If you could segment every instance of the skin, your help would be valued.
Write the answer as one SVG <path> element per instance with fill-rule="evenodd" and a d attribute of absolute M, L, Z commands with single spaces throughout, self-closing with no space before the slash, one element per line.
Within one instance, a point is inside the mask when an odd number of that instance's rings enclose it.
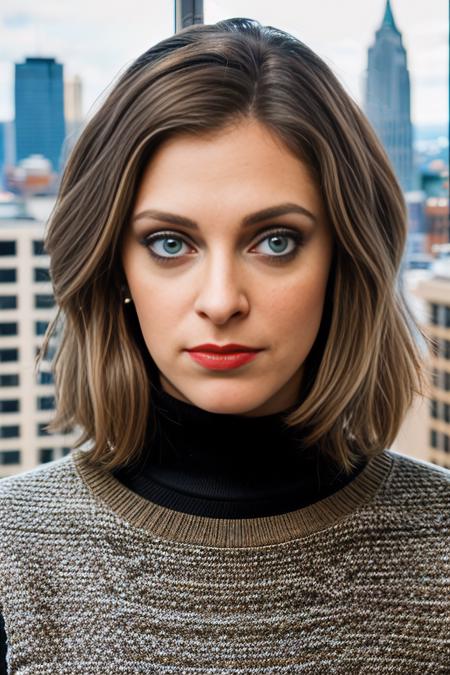
<path fill-rule="evenodd" d="M 326 219 L 320 193 L 307 168 L 265 125 L 251 118 L 205 136 L 182 134 L 167 139 L 153 155 L 143 175 L 133 207 L 133 215 L 125 230 L 121 251 L 122 265 L 146 345 L 159 370 L 162 388 L 176 398 L 211 412 L 255 416 L 277 413 L 295 404 L 298 399 L 304 362 L 316 338 L 322 315 L 326 286 L 332 258 L 332 235 Z M 185 350 L 206 342 L 223 345 L 231 342 L 264 349 L 253 361 L 235 369 L 223 371 L 209 370 L 194 362 Z M 286 202 L 298 204 L 313 214 L 316 222 L 299 212 L 260 220 L 252 227 L 242 227 L 241 221 L 246 215 Z M 132 219 L 146 209 L 155 209 L 190 218 L 198 224 L 198 232 L 174 223 L 147 217 Z M 296 248 L 295 241 L 285 234 L 273 241 L 273 229 L 281 226 L 303 234 L 303 241 L 293 259 L 281 263 L 279 256 Z M 170 234 L 158 242 L 141 241 L 147 235 L 169 230 Z M 149 249 L 171 260 L 162 264 L 151 257 Z"/>

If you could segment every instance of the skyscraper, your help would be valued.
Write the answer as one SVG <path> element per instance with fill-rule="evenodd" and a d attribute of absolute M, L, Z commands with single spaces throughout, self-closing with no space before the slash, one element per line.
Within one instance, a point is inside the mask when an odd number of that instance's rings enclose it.
<path fill-rule="evenodd" d="M 27 57 L 25 63 L 15 64 L 15 104 L 16 126 L 16 161 L 18 162 L 32 154 L 41 154 L 52 162 L 53 171 L 59 171 L 61 151 L 65 135 L 64 106 L 63 79 L 63 66 L 52 58 L 34 57 Z"/>
<path fill-rule="evenodd" d="M 400 183 L 404 191 L 414 190 L 412 139 L 412 127 L 410 113 L 410 80 L 407 65 L 407 54 L 402 42 L 402 36 L 395 23 L 390 2 L 387 0 L 381 27 L 376 31 L 374 44 L 369 48 L 365 98 L 365 111 L 384 146 L 393 165 Z"/>
<path fill-rule="evenodd" d="M 203 0 L 175 0 L 174 8 L 175 10 L 174 14 L 175 20 L 175 32 L 177 32 L 183 28 L 196 24 L 201 24 L 204 22 L 203 15 Z"/>

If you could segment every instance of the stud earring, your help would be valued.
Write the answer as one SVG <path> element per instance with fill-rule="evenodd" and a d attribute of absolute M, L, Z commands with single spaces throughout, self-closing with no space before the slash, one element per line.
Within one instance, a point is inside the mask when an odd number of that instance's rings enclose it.
<path fill-rule="evenodd" d="M 126 304 L 132 302 L 132 298 L 127 295 L 129 292 L 129 290 L 125 284 L 122 284 L 121 289 L 123 296 L 123 302 Z"/>

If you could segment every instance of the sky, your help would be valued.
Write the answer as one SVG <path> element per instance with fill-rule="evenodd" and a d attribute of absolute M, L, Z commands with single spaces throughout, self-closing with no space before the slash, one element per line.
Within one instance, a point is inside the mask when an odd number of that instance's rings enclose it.
<path fill-rule="evenodd" d="M 169 0 L 78 0 L 3 0 L 0 4 L 0 120 L 13 119 L 14 63 L 23 61 L 26 56 L 52 56 L 64 65 L 64 77 L 80 75 L 83 85 L 83 114 L 90 116 L 96 110 L 119 75 L 138 56 L 151 46 L 174 32 L 174 2 Z M 357 103 L 362 104 L 364 71 L 367 65 L 367 49 L 373 41 L 375 30 L 381 25 L 386 0 L 270 0 L 204 0 L 204 23 L 212 23 L 230 17 L 248 17 L 289 32 L 304 42 L 326 61 Z M 408 64 L 411 80 L 411 110 L 413 124 L 428 125 L 448 122 L 448 0 L 391 0 L 394 17 L 408 53 Z"/>

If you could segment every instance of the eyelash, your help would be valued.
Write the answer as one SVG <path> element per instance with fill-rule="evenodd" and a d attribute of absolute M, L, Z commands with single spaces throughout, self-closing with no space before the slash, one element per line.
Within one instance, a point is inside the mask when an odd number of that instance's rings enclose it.
<path fill-rule="evenodd" d="M 294 259 L 305 242 L 305 236 L 298 231 L 284 228 L 278 228 L 273 230 L 268 231 L 267 234 L 255 244 L 258 245 L 267 239 L 278 235 L 292 239 L 296 245 L 293 250 L 286 254 L 271 256 L 273 255 L 260 254 L 274 264 L 288 262 Z M 147 249 L 150 255 L 156 260 L 164 264 L 169 263 L 174 260 L 182 259 L 182 255 L 174 256 L 161 256 L 153 251 L 149 246 L 158 241 L 168 238 L 180 239 L 185 243 L 187 243 L 182 235 L 174 231 L 162 231 L 157 233 L 145 236 L 140 241 Z"/>

